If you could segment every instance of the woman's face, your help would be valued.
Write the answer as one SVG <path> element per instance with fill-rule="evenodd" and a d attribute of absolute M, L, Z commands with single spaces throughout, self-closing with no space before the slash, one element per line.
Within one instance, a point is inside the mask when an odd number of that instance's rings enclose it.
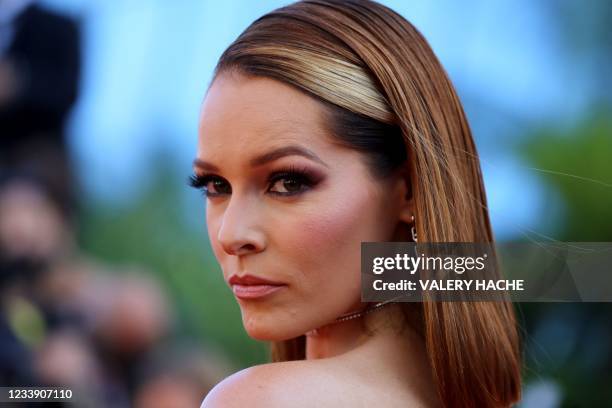
<path fill-rule="evenodd" d="M 340 315 L 360 308 L 360 245 L 362 241 L 390 241 L 399 222 L 402 198 L 406 195 L 405 185 L 398 177 L 378 180 L 370 175 L 361 153 L 338 145 L 326 128 L 322 104 L 287 84 L 267 78 L 222 73 L 213 83 L 205 99 L 200 117 L 198 153 L 194 166 L 195 172 L 194 183 L 207 193 L 206 218 L 209 237 L 215 255 L 222 268 L 225 281 L 231 286 L 240 306 L 245 329 L 252 338 L 279 341 L 295 337 L 330 322 Z M 247 275 L 269 281 L 234 281 Z"/>

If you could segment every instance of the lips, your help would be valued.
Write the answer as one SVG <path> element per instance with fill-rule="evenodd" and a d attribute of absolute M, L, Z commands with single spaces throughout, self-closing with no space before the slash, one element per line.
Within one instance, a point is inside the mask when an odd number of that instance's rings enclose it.
<path fill-rule="evenodd" d="M 246 275 L 242 276 L 232 275 L 228 281 L 235 296 L 241 299 L 255 299 L 264 297 L 286 287 L 287 285 L 282 283 L 269 280 L 251 275 Z"/>

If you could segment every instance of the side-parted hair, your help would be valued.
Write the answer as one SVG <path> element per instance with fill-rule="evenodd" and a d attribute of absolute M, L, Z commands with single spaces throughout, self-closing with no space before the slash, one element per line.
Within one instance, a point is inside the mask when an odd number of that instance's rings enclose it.
<path fill-rule="evenodd" d="M 413 25 L 392 10 L 376 2 L 363 0 L 305 0 L 277 9 L 256 20 L 222 54 L 213 77 L 225 72 L 272 78 L 293 86 L 318 100 L 324 105 L 330 131 L 340 143 L 363 152 L 373 174 L 384 176 L 400 166 L 408 166 L 415 209 L 419 242 L 493 242 L 493 236 L 477 151 L 460 101 L 445 71 L 425 39 Z M 421 303 L 403 303 L 407 319 L 421 335 L 425 344 L 441 401 L 447 407 L 489 407 L 508 406 L 521 398 L 521 355 L 514 309 L 510 302 L 439 302 L 425 301 Z M 305 335 L 297 338 L 272 344 L 272 361 L 305 359 Z"/>

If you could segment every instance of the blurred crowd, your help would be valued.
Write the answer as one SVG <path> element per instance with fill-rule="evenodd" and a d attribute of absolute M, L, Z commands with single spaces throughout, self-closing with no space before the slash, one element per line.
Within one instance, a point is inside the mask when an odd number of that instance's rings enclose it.
<path fill-rule="evenodd" d="M 0 386 L 70 386 L 80 406 L 145 407 L 197 407 L 209 389 L 228 372 L 225 363 L 202 351 L 201 347 L 181 346 L 175 335 L 176 317 L 164 288 L 147 269 L 141 266 L 111 266 L 94 259 L 79 248 L 77 236 L 79 197 L 67 150 L 64 129 L 66 119 L 78 96 L 80 65 L 80 32 L 78 23 L 27 0 L 0 0 Z"/>

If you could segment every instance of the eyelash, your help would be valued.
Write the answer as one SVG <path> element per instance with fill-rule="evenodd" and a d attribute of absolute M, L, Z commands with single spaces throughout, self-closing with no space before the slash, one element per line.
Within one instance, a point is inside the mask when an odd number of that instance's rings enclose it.
<path fill-rule="evenodd" d="M 281 192 L 267 191 L 271 194 L 285 197 L 298 195 L 312 188 L 318 182 L 308 169 L 291 166 L 281 169 L 271 174 L 268 179 L 268 190 L 280 180 L 295 180 L 299 182 L 300 186 L 305 186 L 297 191 L 289 192 Z M 201 190 L 203 194 L 209 198 L 224 195 L 227 193 L 214 193 L 209 191 L 207 187 L 210 182 L 221 181 L 226 181 L 222 178 L 213 174 L 207 174 L 197 175 L 190 175 L 188 184 L 192 187 Z"/>

